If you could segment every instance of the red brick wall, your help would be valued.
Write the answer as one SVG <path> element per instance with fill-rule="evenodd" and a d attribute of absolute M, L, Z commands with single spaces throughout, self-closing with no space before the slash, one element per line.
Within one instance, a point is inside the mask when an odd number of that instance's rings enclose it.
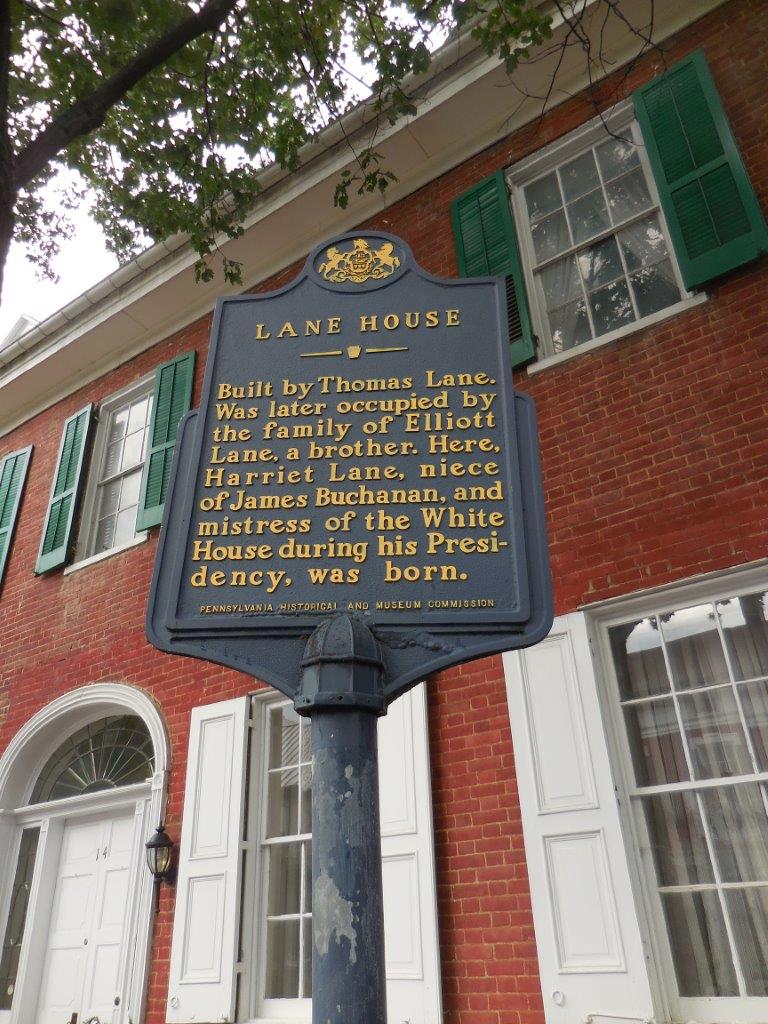
<path fill-rule="evenodd" d="M 534 376 L 518 372 L 515 383 L 537 399 L 557 613 L 573 610 L 580 604 L 753 560 L 766 554 L 768 427 L 764 403 L 768 348 L 768 261 L 762 260 L 712 286 L 710 301 L 652 328 Z M 198 390 L 211 319 L 207 318 L 66 399 L 0 441 L 0 454 L 35 443 L 28 484 L 0 604 L 0 750 L 30 715 L 66 690 L 97 681 L 118 681 L 141 687 L 157 701 L 168 725 L 172 748 L 167 830 L 179 837 L 190 707 L 249 692 L 253 683 L 243 675 L 208 664 L 159 654 L 144 639 L 143 618 L 156 539 L 70 576 L 32 576 L 63 420 L 89 401 L 98 402 L 148 372 L 165 359 L 194 346 L 199 355 Z M 494 657 L 444 673 L 430 681 L 430 729 L 445 1020 L 451 1024 L 542 1024 L 543 1017 L 501 660 Z M 725 6 L 680 34 L 666 49 L 669 64 L 696 47 L 704 49 L 764 209 L 768 209 L 768 105 L 765 81 L 768 5 L 743 0 Z M 438 275 L 457 273 L 449 217 L 450 200 L 488 173 L 509 164 L 594 117 L 594 101 L 582 96 L 560 106 L 536 126 L 492 147 L 389 209 L 365 225 L 398 233 L 409 242 L 422 266 Z M 148 1023 L 163 1022 L 174 896 L 166 889 L 155 931 Z M 652 74 L 659 58 L 652 54 L 638 65 L 619 89 L 626 95 Z M 271 288 L 294 277 L 298 265 L 263 285 Z M 603 106 L 615 98 L 610 82 L 599 90 Z"/>

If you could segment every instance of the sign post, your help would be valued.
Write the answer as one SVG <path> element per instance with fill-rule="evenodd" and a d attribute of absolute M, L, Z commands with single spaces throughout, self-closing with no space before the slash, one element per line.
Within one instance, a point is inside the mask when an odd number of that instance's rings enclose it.
<path fill-rule="evenodd" d="M 296 281 L 276 292 L 223 299 L 217 307 L 199 412 L 188 413 L 179 430 L 147 615 L 147 636 L 160 650 L 202 658 L 258 676 L 292 698 L 298 713 L 311 716 L 313 752 L 313 1019 L 316 1024 L 384 1024 L 386 1015 L 375 721 L 396 697 L 429 673 L 481 656 L 535 644 L 550 631 L 552 611 L 534 404 L 513 389 L 503 279 L 442 280 L 422 272 L 401 239 L 381 233 L 341 236 L 314 251 Z"/>

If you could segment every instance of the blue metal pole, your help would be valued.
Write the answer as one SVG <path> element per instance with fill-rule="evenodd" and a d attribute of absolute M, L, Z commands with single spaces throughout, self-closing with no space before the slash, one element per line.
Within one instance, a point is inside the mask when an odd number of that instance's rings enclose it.
<path fill-rule="evenodd" d="M 384 661 L 378 644 L 365 624 L 345 614 L 325 621 L 311 636 L 302 663 L 301 687 L 294 703 L 298 713 L 310 716 L 313 757 L 312 800 L 313 945 L 312 1010 L 313 1024 L 386 1024 L 386 997 L 377 756 L 377 717 L 387 711 L 384 693 Z"/>
<path fill-rule="evenodd" d="M 312 714 L 313 774 L 312 803 L 313 815 L 313 1024 L 386 1024 L 383 906 L 381 870 L 376 715 L 367 710 L 315 710 Z"/>

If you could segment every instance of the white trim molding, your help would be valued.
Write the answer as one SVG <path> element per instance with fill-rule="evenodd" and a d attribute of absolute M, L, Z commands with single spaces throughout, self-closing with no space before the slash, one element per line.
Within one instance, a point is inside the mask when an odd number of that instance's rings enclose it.
<path fill-rule="evenodd" d="M 125 960 L 120 973 L 121 1009 L 115 1011 L 114 1024 L 139 1024 L 143 1016 L 149 970 L 149 956 L 153 923 L 151 879 L 144 863 L 144 843 L 163 818 L 169 757 L 168 737 L 159 709 L 145 692 L 123 683 L 104 682 L 83 686 L 59 697 L 34 714 L 14 735 L 0 759 L 0 863 L 14 864 L 23 825 L 37 819 L 42 832 L 31 891 L 13 1006 L 8 1017 L 10 1024 L 22 1024 L 33 1017 L 38 995 L 42 949 L 52 897 L 51 877 L 55 877 L 60 841 L 67 820 L 95 813 L 113 813 L 117 810 L 134 808 L 135 822 L 129 903 L 124 933 Z M 100 718 L 120 713 L 138 715 L 147 727 L 153 746 L 155 765 L 151 781 L 103 793 L 89 794 L 31 808 L 26 806 L 40 771 L 65 736 Z M 9 905 L 13 872 L 8 872 L 0 885 L 0 933 L 4 928 Z"/>

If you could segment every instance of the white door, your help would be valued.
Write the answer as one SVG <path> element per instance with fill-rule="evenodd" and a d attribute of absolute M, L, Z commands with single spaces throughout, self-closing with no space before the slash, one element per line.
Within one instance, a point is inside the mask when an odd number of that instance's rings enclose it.
<path fill-rule="evenodd" d="M 135 817 L 132 812 L 114 817 L 67 822 L 63 833 L 36 1024 L 68 1024 L 75 1012 L 80 1023 L 94 1016 L 104 1023 L 111 1021 L 119 994 L 118 987 Z"/>

